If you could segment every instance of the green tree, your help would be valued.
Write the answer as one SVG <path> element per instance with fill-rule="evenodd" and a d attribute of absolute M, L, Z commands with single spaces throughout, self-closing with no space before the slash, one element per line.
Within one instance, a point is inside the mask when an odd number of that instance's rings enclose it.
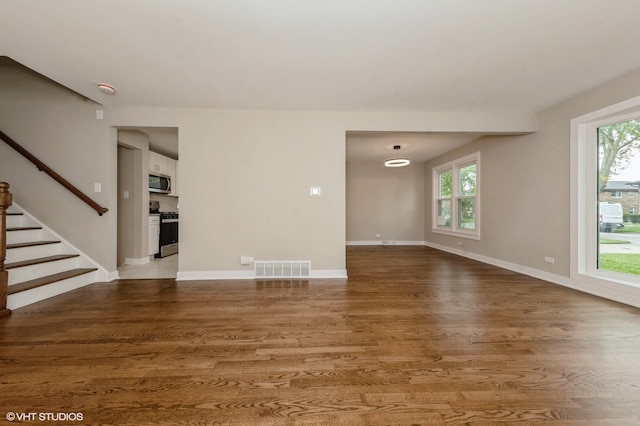
<path fill-rule="evenodd" d="M 634 150 L 640 148 L 640 120 L 635 119 L 598 128 L 598 138 L 600 158 L 599 179 L 599 188 L 600 192 L 605 188 L 609 180 L 609 176 L 627 165 L 630 158 Z"/>
<path fill-rule="evenodd" d="M 476 193 L 477 181 L 476 164 L 471 164 L 471 165 L 460 168 L 460 195 L 464 196 L 475 195 Z"/>

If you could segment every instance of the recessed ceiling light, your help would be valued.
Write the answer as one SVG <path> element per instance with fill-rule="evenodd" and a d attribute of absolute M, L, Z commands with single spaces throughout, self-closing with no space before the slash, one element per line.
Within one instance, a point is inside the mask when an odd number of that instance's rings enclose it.
<path fill-rule="evenodd" d="M 114 87 L 108 84 L 103 83 L 99 83 L 97 86 L 100 91 L 106 94 L 113 95 L 117 92 L 116 91 Z"/>

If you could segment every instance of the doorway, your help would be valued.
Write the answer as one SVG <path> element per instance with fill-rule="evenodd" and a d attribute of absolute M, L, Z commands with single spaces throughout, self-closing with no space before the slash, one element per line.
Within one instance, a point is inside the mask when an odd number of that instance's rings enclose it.
<path fill-rule="evenodd" d="M 174 166 L 170 171 L 162 174 L 170 175 L 177 189 L 178 127 L 118 127 L 118 226 L 117 263 L 118 273 L 121 279 L 177 278 L 179 254 L 159 258 L 155 257 L 158 248 L 153 246 L 151 233 L 155 229 L 150 223 L 150 201 L 153 201 L 160 206 L 160 212 L 177 212 L 179 208 L 179 200 L 177 191 L 167 194 L 150 193 L 148 187 L 148 176 L 151 169 L 151 159 L 164 158 Z"/>

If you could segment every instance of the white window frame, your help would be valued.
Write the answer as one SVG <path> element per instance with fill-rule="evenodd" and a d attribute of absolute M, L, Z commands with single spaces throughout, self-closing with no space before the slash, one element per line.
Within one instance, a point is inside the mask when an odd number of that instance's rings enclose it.
<path fill-rule="evenodd" d="M 432 198 L 432 232 L 452 236 L 465 238 L 469 239 L 480 240 L 480 227 L 481 222 L 480 218 L 481 180 L 480 151 L 432 168 L 433 195 Z M 437 225 L 437 212 L 440 188 L 439 175 L 447 171 L 452 171 L 452 182 L 451 213 L 450 228 L 444 228 Z M 471 165 L 476 164 L 476 193 L 474 197 L 462 196 L 459 193 L 459 172 L 461 168 Z M 458 199 L 475 198 L 475 204 L 474 202 L 475 229 L 471 230 L 462 228 L 458 228 Z"/>
<path fill-rule="evenodd" d="M 598 249 L 598 222 L 596 205 L 598 201 L 597 181 L 598 165 L 598 150 L 597 129 L 600 127 L 640 117 L 640 96 L 626 101 L 604 108 L 571 120 L 571 216 L 570 277 L 585 283 L 594 289 L 599 289 L 596 293 L 604 293 L 612 289 L 611 284 L 621 284 L 640 288 L 640 277 L 597 269 Z"/>

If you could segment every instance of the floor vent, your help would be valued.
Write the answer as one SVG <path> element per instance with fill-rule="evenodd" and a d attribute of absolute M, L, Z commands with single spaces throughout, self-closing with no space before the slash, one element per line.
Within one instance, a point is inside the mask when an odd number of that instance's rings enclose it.
<path fill-rule="evenodd" d="M 311 261 L 255 261 L 254 264 L 256 278 L 297 278 L 310 277 Z"/>

